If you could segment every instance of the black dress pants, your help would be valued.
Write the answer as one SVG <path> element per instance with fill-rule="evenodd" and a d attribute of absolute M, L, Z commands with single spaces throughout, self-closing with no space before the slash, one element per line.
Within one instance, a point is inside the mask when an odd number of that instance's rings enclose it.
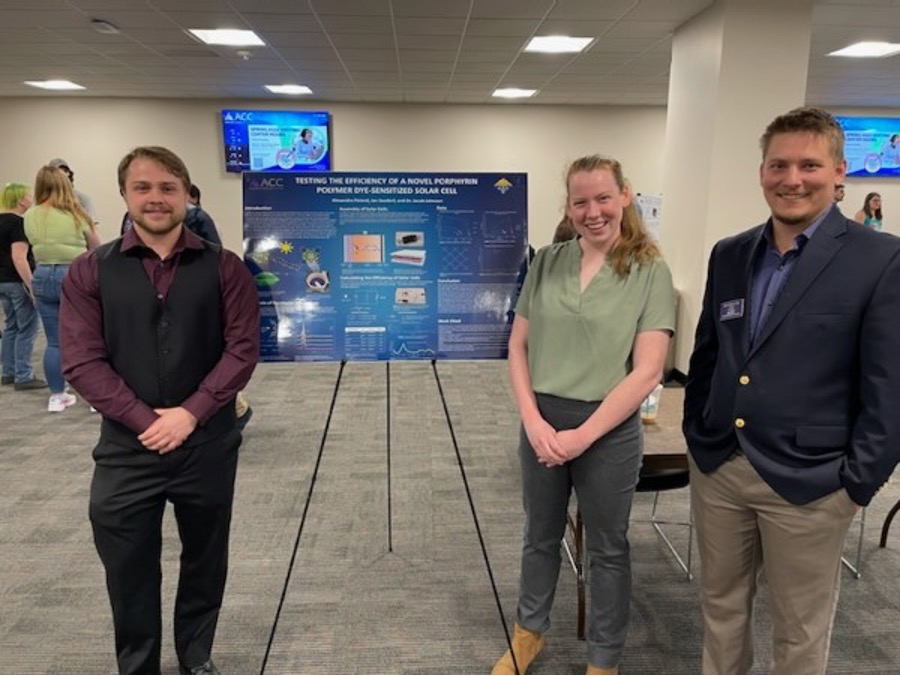
<path fill-rule="evenodd" d="M 95 470 L 91 487 L 90 515 L 96 547 L 106 571 L 106 580 L 113 613 L 117 659 L 120 674 L 159 674 L 161 670 L 161 571 L 162 521 L 166 502 L 172 502 L 182 545 L 174 621 L 175 646 L 180 665 L 195 667 L 209 660 L 226 581 L 229 535 L 240 434 L 237 428 L 208 442 L 178 449 L 165 455 L 123 446 L 101 438 L 94 452 Z"/>

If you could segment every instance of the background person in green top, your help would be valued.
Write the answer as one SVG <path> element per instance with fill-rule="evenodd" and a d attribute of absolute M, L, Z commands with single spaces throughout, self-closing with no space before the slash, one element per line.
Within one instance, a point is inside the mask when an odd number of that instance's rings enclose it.
<path fill-rule="evenodd" d="M 518 609 L 511 651 L 507 651 L 494 666 L 495 673 L 523 673 L 543 647 L 560 566 L 560 542 L 564 534 L 569 494 L 574 486 L 585 522 L 592 583 L 588 635 L 588 673 L 617 673 L 628 626 L 631 578 L 627 531 L 633 493 L 638 477 L 643 447 L 638 407 L 660 381 L 675 320 L 675 297 L 670 273 L 635 210 L 618 161 L 592 155 L 575 161 L 567 170 L 567 214 L 580 237 L 539 250 L 532 264 L 520 295 L 509 342 L 509 374 L 522 422 L 520 449 L 526 519 Z"/>
<path fill-rule="evenodd" d="M 863 208 L 858 211 L 854 216 L 854 220 L 866 226 L 878 231 L 882 230 L 882 221 L 883 217 L 882 210 L 882 199 L 880 194 L 875 192 L 869 192 L 865 198 Z"/>
<path fill-rule="evenodd" d="M 48 412 L 60 412 L 75 403 L 75 396 L 66 392 L 60 364 L 58 322 L 61 283 L 72 261 L 80 254 L 99 245 L 100 241 L 92 219 L 78 202 L 69 179 L 62 172 L 48 165 L 38 171 L 35 184 L 35 203 L 24 215 L 25 230 L 37 265 L 33 274 L 33 288 L 47 340 L 43 361 L 45 375 L 51 392 L 48 404 Z"/>

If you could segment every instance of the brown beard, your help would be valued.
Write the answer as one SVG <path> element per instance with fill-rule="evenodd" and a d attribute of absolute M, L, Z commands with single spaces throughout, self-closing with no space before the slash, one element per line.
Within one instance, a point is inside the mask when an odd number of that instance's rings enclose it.
<path fill-rule="evenodd" d="M 182 218 L 176 221 L 170 223 L 165 227 L 149 227 L 143 218 L 133 218 L 135 227 L 148 234 L 158 236 L 168 234 L 177 228 L 184 221 L 184 215 Z M 174 212 L 172 215 L 175 216 Z"/>

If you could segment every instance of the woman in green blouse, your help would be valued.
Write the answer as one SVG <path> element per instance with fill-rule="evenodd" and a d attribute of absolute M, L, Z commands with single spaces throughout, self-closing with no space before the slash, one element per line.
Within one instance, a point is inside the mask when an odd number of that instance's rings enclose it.
<path fill-rule="evenodd" d="M 76 402 L 75 396 L 66 391 L 60 365 L 58 323 L 61 283 L 69 268 L 69 264 L 80 254 L 99 245 L 99 239 L 93 221 L 78 202 L 68 176 L 56 167 L 44 166 L 38 172 L 35 184 L 35 203 L 24 215 L 25 232 L 31 246 L 37 264 L 33 276 L 33 288 L 47 340 L 43 361 L 44 371 L 51 392 L 48 404 L 48 412 L 61 412 Z"/>
<path fill-rule="evenodd" d="M 675 299 L 670 273 L 632 205 L 632 195 L 617 161 L 596 155 L 576 160 L 568 169 L 566 212 L 579 238 L 540 249 L 532 263 L 520 295 L 509 342 L 509 376 L 522 423 L 520 447 L 526 520 L 517 621 L 512 642 L 515 660 L 508 650 L 493 667 L 495 673 L 523 673 L 542 649 L 560 566 L 560 542 L 564 534 L 569 493 L 574 486 L 585 522 L 591 584 L 588 637 L 588 673 L 617 674 L 627 631 L 631 583 L 630 558 L 627 532 L 632 499 L 641 464 L 642 440 L 638 407 L 661 380 L 670 337 L 674 333 Z"/>

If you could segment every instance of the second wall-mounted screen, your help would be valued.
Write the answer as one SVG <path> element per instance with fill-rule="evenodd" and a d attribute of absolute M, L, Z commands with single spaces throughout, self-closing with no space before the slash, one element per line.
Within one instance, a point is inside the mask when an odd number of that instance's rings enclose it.
<path fill-rule="evenodd" d="M 845 158 L 847 162 L 847 175 L 855 177 L 900 177 L 900 118 L 836 116 L 845 134 Z"/>
<path fill-rule="evenodd" d="M 331 171 L 331 133 L 329 112 L 319 111 L 281 111 L 237 110 L 227 109 L 222 111 L 222 116 L 226 171 L 231 172 L 256 171 Z"/>

